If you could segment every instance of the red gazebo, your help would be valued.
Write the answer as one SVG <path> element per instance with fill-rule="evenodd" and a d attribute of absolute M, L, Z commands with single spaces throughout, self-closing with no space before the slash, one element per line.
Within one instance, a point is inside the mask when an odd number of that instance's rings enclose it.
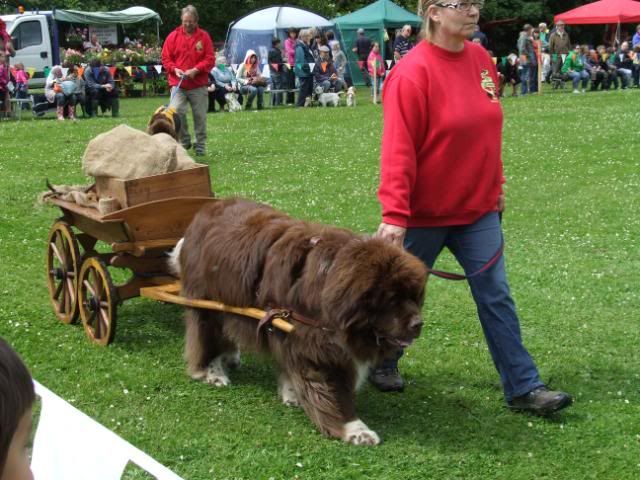
<path fill-rule="evenodd" d="M 568 24 L 609 24 L 632 23 L 640 22 L 640 2 L 633 0 L 602 0 L 587 4 L 557 15 L 553 18 L 555 23 L 561 20 Z"/>

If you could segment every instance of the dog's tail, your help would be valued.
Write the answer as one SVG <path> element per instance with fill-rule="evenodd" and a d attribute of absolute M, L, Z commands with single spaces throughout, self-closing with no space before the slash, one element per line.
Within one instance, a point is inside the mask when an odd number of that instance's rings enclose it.
<path fill-rule="evenodd" d="M 174 274 L 178 279 L 181 275 L 180 262 L 180 254 L 183 246 L 184 238 L 181 238 L 176 245 L 169 255 L 168 263 L 170 272 Z"/>

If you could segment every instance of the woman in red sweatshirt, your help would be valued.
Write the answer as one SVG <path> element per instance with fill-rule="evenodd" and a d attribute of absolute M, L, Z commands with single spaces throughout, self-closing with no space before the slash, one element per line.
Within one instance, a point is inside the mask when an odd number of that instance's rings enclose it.
<path fill-rule="evenodd" d="M 393 68 L 385 82 L 383 97 L 384 125 L 381 152 L 381 181 L 378 194 L 382 207 L 382 222 L 378 230 L 378 235 L 406 248 L 431 268 L 443 248 L 449 248 L 465 271 L 493 361 L 500 375 L 506 400 L 512 408 L 545 415 L 570 405 L 572 399 L 567 393 L 548 390 L 540 379 L 537 368 L 522 342 L 519 323 L 506 278 L 504 258 L 500 253 L 503 241 L 499 215 L 504 206 L 501 148 L 503 114 L 498 98 L 498 79 L 494 64 L 483 47 L 466 41 L 474 32 L 483 0 L 422 0 L 425 39 Z M 388 360 L 371 372 L 370 379 L 381 390 L 402 390 L 403 382 L 397 371 L 397 358 Z"/>

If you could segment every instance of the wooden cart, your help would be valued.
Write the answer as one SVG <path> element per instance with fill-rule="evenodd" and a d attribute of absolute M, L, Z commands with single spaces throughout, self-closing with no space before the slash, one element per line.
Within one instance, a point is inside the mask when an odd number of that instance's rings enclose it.
<path fill-rule="evenodd" d="M 99 196 L 109 195 L 126 208 L 102 216 L 97 210 L 53 197 L 47 201 L 61 209 L 63 215 L 52 224 L 47 240 L 46 273 L 50 299 L 56 316 L 65 324 L 75 323 L 79 316 L 89 340 L 100 345 L 107 345 L 112 341 L 115 333 L 118 305 L 125 300 L 139 295 L 165 302 L 203 308 L 233 312 L 259 319 L 266 313 L 258 309 L 230 307 L 218 302 L 184 298 L 179 295 L 180 284 L 168 271 L 167 255 L 182 236 L 195 215 L 205 204 L 216 201 L 211 193 L 208 166 L 202 165 L 192 169 L 128 181 L 115 179 L 95 179 Z M 132 273 L 127 281 L 119 285 L 114 284 L 108 267 L 127 269 Z M 272 325 L 286 331 L 292 331 L 292 325 L 284 320 L 275 318 Z M 99 241 L 105 244 L 112 250 L 106 254 L 95 250 Z"/>

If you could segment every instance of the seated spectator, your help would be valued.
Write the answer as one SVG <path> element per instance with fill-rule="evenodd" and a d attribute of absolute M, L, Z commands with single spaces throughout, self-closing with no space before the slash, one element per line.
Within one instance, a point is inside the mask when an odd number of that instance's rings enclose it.
<path fill-rule="evenodd" d="M 58 121 L 64 121 L 65 115 L 65 109 L 70 120 L 75 121 L 75 107 L 77 100 L 75 93 L 76 89 L 75 79 L 69 76 L 69 73 L 73 74 L 73 70 L 68 70 L 66 77 L 63 73 L 62 67 L 58 65 L 53 67 L 46 79 L 45 84 L 45 97 L 50 104 L 55 104 L 57 117 Z"/>
<path fill-rule="evenodd" d="M 272 89 L 276 89 L 279 90 L 285 88 L 285 76 L 283 70 L 284 64 L 282 52 L 280 46 L 281 42 L 279 38 L 275 37 L 272 40 L 272 47 L 268 53 L 268 61 L 270 73 Z M 282 93 L 278 93 L 276 94 L 272 94 L 273 98 L 273 105 L 281 105 L 283 102 Z"/>
<path fill-rule="evenodd" d="M 380 47 L 378 42 L 373 42 L 371 50 L 367 59 L 367 67 L 370 78 L 371 78 L 373 82 L 374 74 L 377 84 L 372 83 L 372 97 L 374 85 L 376 86 L 378 95 L 381 95 L 383 79 L 386 72 L 384 62 L 380 53 Z"/>
<path fill-rule="evenodd" d="M 573 93 L 585 93 L 589 78 L 589 74 L 585 69 L 582 61 L 581 48 L 578 44 L 571 53 L 570 51 L 565 60 L 561 70 L 562 74 L 567 75 L 572 80 L 573 86 Z M 577 89 L 582 81 L 582 90 Z"/>
<path fill-rule="evenodd" d="M 614 89 L 618 89 L 619 84 L 618 80 L 619 76 L 617 72 L 617 68 L 615 66 L 615 49 L 612 47 L 605 48 L 603 45 L 597 47 L 597 50 L 603 60 L 607 65 L 608 73 L 609 87 L 613 84 Z"/>
<path fill-rule="evenodd" d="M 98 38 L 96 34 L 92 34 L 91 37 L 90 41 L 85 41 L 83 44 L 83 48 L 85 52 L 89 51 L 93 52 L 98 53 L 102 52 L 103 49 L 101 45 L 98 40 Z"/>
<path fill-rule="evenodd" d="M 591 91 L 596 91 L 600 85 L 603 91 L 608 81 L 608 75 L 606 65 L 603 67 L 601 60 L 596 50 L 592 49 L 590 50 L 586 45 L 582 47 L 583 57 L 583 61 L 585 66 L 585 70 L 589 73 L 591 80 Z"/>
<path fill-rule="evenodd" d="M 98 112 L 99 105 L 103 114 L 110 109 L 113 117 L 119 117 L 119 95 L 112 75 L 107 67 L 102 65 L 99 59 L 94 59 L 84 71 L 85 89 L 87 99 L 86 104 L 86 110 L 90 117 L 96 117 Z"/>
<path fill-rule="evenodd" d="M 340 80 L 344 81 L 347 87 L 351 87 L 353 85 L 351 77 L 348 70 L 348 61 L 345 53 L 341 50 L 339 41 L 334 41 L 332 45 L 332 50 L 333 62 Z"/>
<path fill-rule="evenodd" d="M 222 111 L 227 102 L 225 96 L 228 93 L 233 93 L 238 94 L 238 100 L 241 105 L 243 99 L 241 94 L 239 94 L 239 90 L 236 78 L 231 70 L 226 63 L 226 59 L 224 55 L 218 55 L 215 66 L 211 71 L 210 76 L 214 90 L 209 93 L 209 111 L 215 111 L 214 101 L 218 103 L 220 110 Z"/>
<path fill-rule="evenodd" d="M 621 78 L 622 89 L 628 88 L 631 84 L 634 66 L 629 47 L 629 43 L 625 41 L 621 43 L 620 50 L 615 55 L 614 64 L 618 74 Z"/>
<path fill-rule="evenodd" d="M 520 84 L 520 79 L 518 69 L 518 56 L 514 53 L 507 56 L 506 62 L 500 62 L 497 68 L 502 80 L 499 89 L 499 96 L 504 97 L 504 90 L 506 85 L 510 85 L 512 89 L 512 97 L 517 97 L 517 85 Z"/>
<path fill-rule="evenodd" d="M 248 110 L 252 108 L 253 101 L 256 96 L 258 97 L 257 104 L 257 110 L 263 109 L 264 88 L 266 87 L 266 79 L 261 74 L 259 68 L 257 55 L 253 50 L 249 49 L 246 53 L 244 61 L 239 67 L 236 76 L 237 81 L 240 86 L 240 93 L 244 94 L 248 94 L 248 96 L 245 108 Z"/>
<path fill-rule="evenodd" d="M 632 52 L 633 64 L 633 81 L 634 87 L 638 88 L 640 85 L 640 44 L 634 47 Z"/>
<path fill-rule="evenodd" d="M 331 60 L 329 54 L 329 47 L 325 45 L 320 45 L 318 50 L 319 52 L 319 58 L 314 67 L 313 74 L 316 86 L 322 87 L 323 91 L 326 92 L 332 90 L 336 92 L 343 90 L 344 86 L 344 82 L 340 79 L 335 66 Z"/>

